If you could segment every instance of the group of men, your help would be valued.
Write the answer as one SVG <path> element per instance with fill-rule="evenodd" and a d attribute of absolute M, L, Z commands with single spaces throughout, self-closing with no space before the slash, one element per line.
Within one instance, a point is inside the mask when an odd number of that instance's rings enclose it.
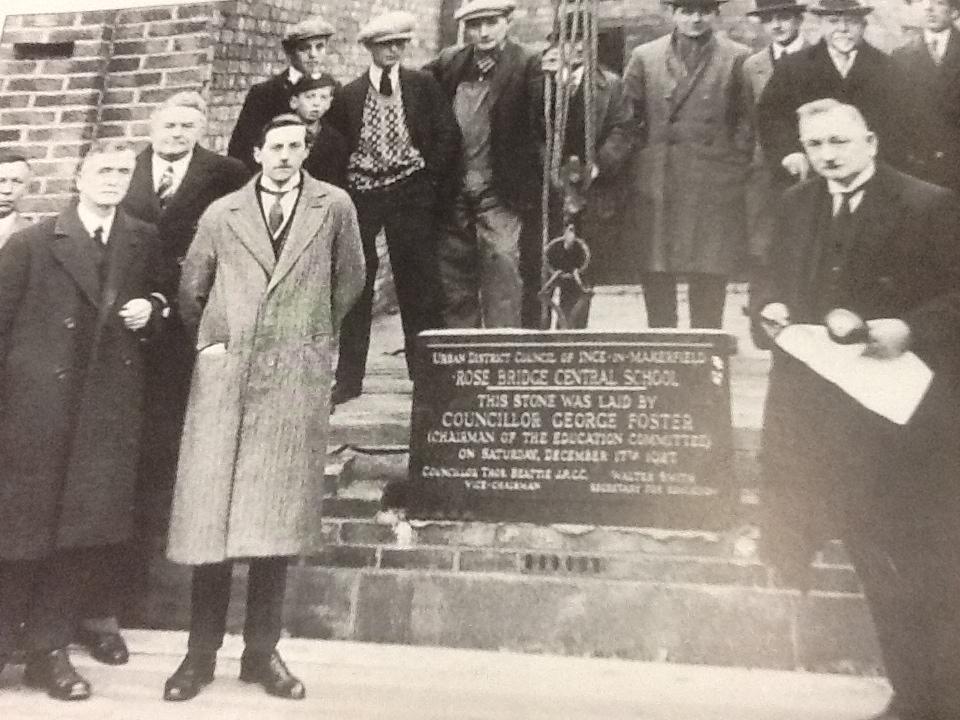
<path fill-rule="evenodd" d="M 154 111 L 146 150 L 107 140 L 93 143 L 76 172 L 77 202 L 59 215 L 29 227 L 14 210 L 31 177 L 27 159 L 7 153 L 0 158 L 0 667 L 20 651 L 26 654 L 25 681 L 65 701 L 89 697 L 90 684 L 73 669 L 66 646 L 79 638 L 100 661 L 121 665 L 129 654 L 119 631 L 118 570 L 129 576 L 129 544 L 137 525 L 168 534 L 167 557 L 194 567 L 188 654 L 163 688 L 165 700 L 188 701 L 212 680 L 223 635 L 234 561 L 250 561 L 241 677 L 282 698 L 302 699 L 306 690 L 277 653 L 288 558 L 319 549 L 322 465 L 329 411 L 362 392 L 378 263 L 376 237 L 385 234 L 402 319 L 409 376 L 419 378 L 415 340 L 425 328 L 539 325 L 542 159 L 550 113 L 543 100 L 549 83 L 570 84 L 571 100 L 563 156 L 586 158 L 586 127 L 596 127 L 596 164 L 577 228 L 592 243 L 591 283 L 641 283 L 650 327 L 677 326 L 677 280 L 689 282 L 692 326 L 721 327 L 728 279 L 753 255 L 758 270 L 751 300 L 757 343 L 770 348 L 779 329 L 791 322 L 820 323 L 830 310 L 843 307 L 863 317 L 868 352 L 886 358 L 912 349 L 937 370 L 937 388 L 906 435 L 852 466 L 846 457 L 811 465 L 796 457 L 797 438 L 823 437 L 822 415 L 802 411 L 812 380 L 776 349 L 762 461 L 768 478 L 769 558 L 789 581 L 803 588 L 813 549 L 829 534 L 842 534 L 865 586 L 896 695 L 886 717 L 907 720 L 960 716 L 956 542 L 946 529 L 958 504 L 950 437 L 958 359 L 957 226 L 954 194 L 903 173 L 960 190 L 960 48 L 953 0 L 925 0 L 925 40 L 888 56 L 863 41 L 869 7 L 856 0 L 816 0 L 822 40 L 811 45 L 799 31 L 807 7 L 793 0 L 758 0 L 754 10 L 773 42 L 755 55 L 717 31 L 720 0 L 669 0 L 673 31 L 632 51 L 623 78 L 598 67 L 586 102 L 582 21 L 562 25 L 545 54 L 535 55 L 510 38 L 513 0 L 467 0 L 456 13 L 466 39 L 417 71 L 403 64 L 416 19 L 403 11 L 375 17 L 358 34 L 372 61 L 364 74 L 341 86 L 325 67 L 332 26 L 317 17 L 290 27 L 282 42 L 291 67 L 249 91 L 224 158 L 201 147 L 207 107 L 198 93 L 177 93 Z M 841 482 L 839 466 L 863 480 L 839 504 L 806 508 L 812 486 L 821 501 Z M 571 326 L 584 327 L 589 306 L 568 283 L 559 289 Z M 560 233 L 556 187 L 548 230 Z"/>

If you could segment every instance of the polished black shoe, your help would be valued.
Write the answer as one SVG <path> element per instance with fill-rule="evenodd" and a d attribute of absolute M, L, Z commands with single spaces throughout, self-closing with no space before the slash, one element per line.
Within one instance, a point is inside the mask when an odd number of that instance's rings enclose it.
<path fill-rule="evenodd" d="M 263 686 L 268 694 L 284 698 L 298 700 L 305 698 L 306 693 L 303 683 L 291 673 L 276 650 L 269 654 L 244 654 L 241 658 L 241 666 L 239 678 L 242 682 L 257 683 Z"/>
<path fill-rule="evenodd" d="M 77 628 L 76 638 L 77 642 L 89 651 L 90 655 L 99 662 L 110 665 L 119 665 L 126 664 L 129 659 L 129 653 L 126 643 L 119 633 L 93 631 L 82 627 Z"/>
<path fill-rule="evenodd" d="M 331 405 L 337 405 L 342 404 L 361 395 L 362 391 L 362 387 L 352 387 L 336 383 L 331 390 Z"/>
<path fill-rule="evenodd" d="M 205 686 L 213 681 L 216 661 L 215 655 L 187 654 L 175 672 L 165 683 L 163 695 L 163 699 L 167 701 L 186 701 L 196 697 Z"/>
<path fill-rule="evenodd" d="M 89 699 L 91 693 L 91 686 L 73 667 L 66 649 L 59 649 L 43 655 L 33 655 L 28 658 L 23 678 L 27 686 L 45 689 L 50 697 L 61 700 L 70 701 Z"/>

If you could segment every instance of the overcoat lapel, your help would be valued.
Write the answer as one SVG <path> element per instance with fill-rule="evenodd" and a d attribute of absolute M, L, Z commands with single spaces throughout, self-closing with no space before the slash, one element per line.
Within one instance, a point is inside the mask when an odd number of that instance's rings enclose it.
<path fill-rule="evenodd" d="M 519 54 L 519 47 L 508 40 L 504 45 L 500 57 L 495 66 L 490 78 L 489 101 L 489 107 L 495 107 L 506 86 L 507 82 L 513 77 L 518 68 Z"/>
<path fill-rule="evenodd" d="M 239 191 L 231 196 L 232 202 L 228 219 L 228 223 L 241 242 L 264 269 L 268 277 L 273 274 L 276 263 L 274 252 L 262 214 L 256 189 L 260 176 L 259 173 Z"/>
<path fill-rule="evenodd" d="M 99 307 L 101 303 L 101 288 L 98 268 L 92 253 L 88 251 L 86 244 L 91 242 L 90 237 L 79 218 L 74 204 L 58 217 L 52 242 L 52 254 L 78 286 L 83 294 L 94 307 Z"/>
<path fill-rule="evenodd" d="M 853 217 L 855 224 L 853 230 L 856 245 L 862 245 L 867 248 L 881 246 L 885 244 L 898 218 L 900 205 L 899 191 L 890 184 L 888 177 L 882 167 L 878 167 L 874 178 L 866 185 L 862 203 Z"/>
<path fill-rule="evenodd" d="M 128 194 L 124 204 L 132 209 L 135 215 L 149 222 L 154 223 L 158 222 L 161 212 L 161 208 L 155 193 L 153 182 L 153 153 L 149 147 L 138 155 Z"/>
<path fill-rule="evenodd" d="M 163 210 L 163 215 L 175 215 L 181 211 L 181 207 L 189 205 L 197 199 L 200 190 L 210 183 L 210 177 L 212 170 L 212 165 L 203 154 L 200 147 L 196 147 L 179 186 L 168 202 Z"/>
<path fill-rule="evenodd" d="M 119 208 L 116 213 L 106 247 L 107 253 L 107 272 L 106 283 L 101 292 L 102 302 L 102 310 L 101 315 L 110 313 L 119 293 L 121 281 L 125 274 L 132 256 L 136 253 L 140 238 L 129 231 L 126 215 Z"/>
<path fill-rule="evenodd" d="M 273 289 L 287 274 L 305 250 L 316 237 L 327 214 L 326 191 L 322 185 L 303 174 L 303 186 L 297 208 L 292 219 L 288 234 L 267 287 L 267 292 Z"/>
<path fill-rule="evenodd" d="M 712 60 L 717 47 L 717 41 L 715 36 L 711 36 L 701 53 L 698 63 L 693 72 L 688 73 L 682 59 L 679 56 L 674 41 L 669 42 L 667 55 L 670 73 L 676 80 L 676 84 L 671 95 L 671 115 L 675 115 L 689 97 L 698 84 L 706 69 Z"/>

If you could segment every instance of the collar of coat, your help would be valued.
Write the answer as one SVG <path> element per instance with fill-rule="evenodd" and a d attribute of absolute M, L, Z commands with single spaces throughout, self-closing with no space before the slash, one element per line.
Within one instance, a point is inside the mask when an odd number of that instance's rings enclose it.
<path fill-rule="evenodd" d="M 329 196 L 332 186 L 314 179 L 306 173 L 302 173 L 302 190 L 286 239 L 279 257 L 275 256 L 268 229 L 264 223 L 257 194 L 260 173 L 253 177 L 242 189 L 226 197 L 227 209 L 226 221 L 241 242 L 261 266 L 269 278 L 268 290 L 280 282 L 318 235 L 324 223 L 329 207 Z"/>

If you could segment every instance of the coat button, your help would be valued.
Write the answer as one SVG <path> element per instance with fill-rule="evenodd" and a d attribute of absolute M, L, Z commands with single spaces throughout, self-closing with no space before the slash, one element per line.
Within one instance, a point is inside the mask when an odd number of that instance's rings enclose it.
<path fill-rule="evenodd" d="M 126 366 L 131 366 L 133 361 L 129 358 L 124 358 L 123 363 Z"/>
<path fill-rule="evenodd" d="M 68 329 L 74 329 L 76 325 L 75 319 L 72 317 L 66 317 L 63 322 L 64 326 Z"/>
<path fill-rule="evenodd" d="M 68 370 L 59 370 L 56 372 L 56 376 L 59 381 L 61 381 L 65 380 L 68 374 Z"/>

